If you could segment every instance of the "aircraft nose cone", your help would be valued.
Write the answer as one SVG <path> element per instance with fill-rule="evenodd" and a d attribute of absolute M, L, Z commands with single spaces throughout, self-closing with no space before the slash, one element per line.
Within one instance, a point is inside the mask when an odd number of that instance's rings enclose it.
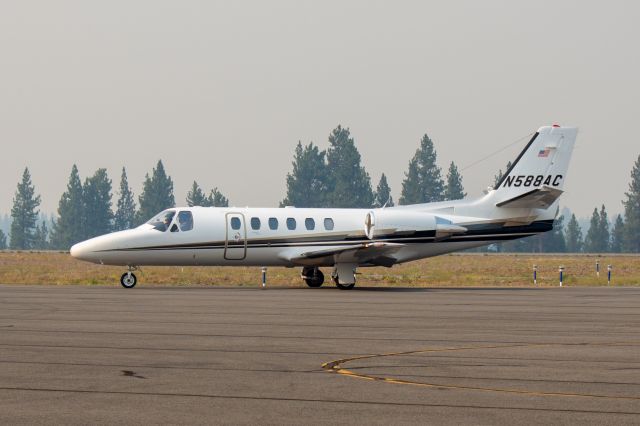
<path fill-rule="evenodd" d="M 91 256 L 90 256 L 92 252 L 87 241 L 83 241 L 74 245 L 70 248 L 70 255 L 75 258 L 81 260 L 91 260 Z"/>
<path fill-rule="evenodd" d="M 82 254 L 82 243 L 77 243 L 70 248 L 70 255 L 75 258 L 80 259 Z"/>

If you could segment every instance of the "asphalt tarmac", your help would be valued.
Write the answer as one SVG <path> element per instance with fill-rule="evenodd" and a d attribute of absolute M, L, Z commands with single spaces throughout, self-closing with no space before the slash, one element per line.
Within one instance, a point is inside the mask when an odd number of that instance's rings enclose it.
<path fill-rule="evenodd" d="M 351 292 L 331 288 L 160 288 L 141 284 L 137 288 L 66 286 L 0 286 L 0 424 L 307 424 L 311 423 L 386 424 L 640 424 L 640 288 L 454 289 L 407 289 L 357 288 Z"/>

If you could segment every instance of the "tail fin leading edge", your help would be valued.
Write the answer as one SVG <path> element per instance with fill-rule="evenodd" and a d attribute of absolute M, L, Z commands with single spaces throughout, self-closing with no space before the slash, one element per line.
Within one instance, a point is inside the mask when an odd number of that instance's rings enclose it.
<path fill-rule="evenodd" d="M 534 135 L 525 148 L 495 187 L 496 195 L 496 207 L 514 207 L 547 208 L 562 194 L 569 163 L 574 147 L 578 128 L 554 126 L 541 127 Z"/>

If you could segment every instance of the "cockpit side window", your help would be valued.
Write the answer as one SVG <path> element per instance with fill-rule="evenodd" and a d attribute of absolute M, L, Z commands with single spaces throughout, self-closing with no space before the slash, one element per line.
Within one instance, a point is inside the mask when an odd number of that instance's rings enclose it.
<path fill-rule="evenodd" d="M 165 232 L 168 228 L 172 221 L 175 214 L 175 210 L 165 210 L 151 219 L 146 223 L 153 226 L 155 230 L 157 230 L 161 232 Z"/>
<path fill-rule="evenodd" d="M 193 216 L 191 211 L 180 211 L 178 214 L 178 221 L 180 228 L 181 231 L 186 232 L 184 231 L 189 231 L 193 229 Z"/>

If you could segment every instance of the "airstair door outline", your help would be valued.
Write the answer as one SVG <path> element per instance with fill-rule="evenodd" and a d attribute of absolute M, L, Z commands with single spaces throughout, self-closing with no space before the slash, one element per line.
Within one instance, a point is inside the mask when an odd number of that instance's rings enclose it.
<path fill-rule="evenodd" d="M 241 260 L 245 259 L 247 250 L 246 231 L 246 222 L 243 214 L 239 213 L 226 213 L 226 233 L 224 258 L 228 260 Z"/>

